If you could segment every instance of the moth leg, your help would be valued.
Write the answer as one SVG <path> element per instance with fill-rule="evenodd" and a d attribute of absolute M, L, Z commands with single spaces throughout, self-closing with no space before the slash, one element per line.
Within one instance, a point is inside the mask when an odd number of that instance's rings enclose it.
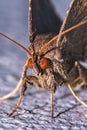
<path fill-rule="evenodd" d="M 26 60 L 25 64 L 24 64 L 21 76 L 20 83 L 21 88 L 22 86 L 21 92 L 16 105 L 15 106 L 12 112 L 8 115 L 9 117 L 13 115 L 13 114 L 18 108 L 20 104 L 23 97 L 24 97 L 25 91 L 27 87 L 26 86 L 26 79 L 25 79 L 28 67 L 27 68 L 28 64 L 28 60 Z"/>
<path fill-rule="evenodd" d="M 19 88 L 23 85 L 24 81 L 24 77 L 26 76 L 27 68 L 26 61 L 23 67 L 23 70 L 21 76 L 21 77 L 16 87 L 14 88 L 16 89 L 14 89 L 6 95 L 2 97 L 0 97 L 0 101 L 1 101 L 5 100 L 9 98 L 18 92 Z"/>
<path fill-rule="evenodd" d="M 83 106 L 87 107 L 87 104 L 78 97 L 73 90 L 70 84 L 68 83 L 67 82 L 67 86 L 69 89 L 74 98 L 79 102 L 81 103 L 79 104 L 85 105 Z"/>
<path fill-rule="evenodd" d="M 87 69 L 85 68 L 76 61 L 75 64 L 76 68 L 77 66 L 78 72 L 78 76 L 71 84 L 71 86 L 76 86 L 76 88 L 80 88 L 82 86 L 87 86 Z"/>
<path fill-rule="evenodd" d="M 87 85 L 87 69 L 85 68 L 80 64 L 76 61 L 75 64 L 75 66 L 77 66 L 79 73 L 79 78 L 82 82 L 81 81 L 80 86 L 83 85 Z"/>
<path fill-rule="evenodd" d="M 54 111 L 53 106 L 53 93 L 51 91 L 50 96 L 50 102 L 51 114 L 52 119 L 54 117 L 54 113 L 53 109 Z"/>
<path fill-rule="evenodd" d="M 9 93 L 6 95 L 2 97 L 0 97 L 0 101 L 1 101 L 5 100 L 9 98 L 18 92 L 19 88 L 20 88 L 23 81 L 21 78 L 20 80 L 15 88 L 16 89 L 14 89 Z"/>
<path fill-rule="evenodd" d="M 75 88 L 79 88 L 84 85 L 84 83 L 80 77 L 76 78 L 71 84 L 71 86 L 74 86 Z"/>
<path fill-rule="evenodd" d="M 23 67 L 23 70 L 21 76 L 21 77 L 17 85 L 14 90 L 13 90 L 9 93 L 6 95 L 2 97 L 0 97 L 0 101 L 6 100 L 7 99 L 14 95 L 14 94 L 18 92 L 19 88 L 22 87 L 22 89 L 20 95 L 20 96 L 17 103 L 15 107 L 11 113 L 8 115 L 10 116 L 16 111 L 20 104 L 25 92 L 26 88 L 26 82 L 25 78 L 27 70 L 27 63 L 26 61 Z"/>
<path fill-rule="evenodd" d="M 24 83 L 23 81 L 21 92 L 19 97 L 17 103 L 11 113 L 8 115 L 9 117 L 13 115 L 14 113 L 14 111 L 15 113 L 18 108 L 22 100 L 22 98 L 23 98 L 27 87 L 26 86 L 26 81 L 24 80 L 23 79 Z"/>
<path fill-rule="evenodd" d="M 34 76 L 26 76 L 25 78 L 26 82 L 30 84 L 31 85 L 35 86 L 37 88 L 42 88 L 40 83 L 39 82 L 38 78 Z"/>

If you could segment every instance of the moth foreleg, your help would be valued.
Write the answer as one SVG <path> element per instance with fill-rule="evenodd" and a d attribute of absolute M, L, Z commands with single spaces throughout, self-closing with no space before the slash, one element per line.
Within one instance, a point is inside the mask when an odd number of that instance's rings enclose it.
<path fill-rule="evenodd" d="M 26 87 L 27 89 L 26 85 L 26 81 L 24 79 L 23 81 L 21 91 L 20 95 L 18 99 L 17 103 L 14 108 L 12 112 L 8 115 L 9 117 L 13 115 L 14 111 L 15 113 L 18 108 L 25 93 Z"/>
<path fill-rule="evenodd" d="M 0 97 L 0 101 L 6 100 L 7 99 L 11 97 L 15 94 L 17 93 L 23 82 L 23 81 L 24 80 L 20 79 L 16 87 L 14 88 L 16 89 L 14 89 L 9 93 L 6 95 L 2 97 Z"/>
<path fill-rule="evenodd" d="M 74 77 L 73 80 L 71 80 L 69 81 L 70 85 L 75 87 L 78 88 L 79 88 L 83 86 L 87 86 L 87 69 L 81 65 L 78 61 L 75 61 L 75 64 L 72 72 L 71 73 L 72 76 L 70 77 Z M 74 71 L 74 75 L 72 75 L 73 73 Z"/>
<path fill-rule="evenodd" d="M 25 78 L 26 82 L 30 84 L 31 85 L 35 86 L 37 88 L 42 88 L 40 83 L 39 82 L 38 78 L 34 76 L 25 76 Z"/>
<path fill-rule="evenodd" d="M 79 86 L 78 84 L 79 87 L 83 86 L 87 86 L 87 69 L 81 65 L 81 64 L 76 61 L 75 64 L 76 68 L 77 67 L 79 74 L 78 80 Z"/>
<path fill-rule="evenodd" d="M 87 86 L 87 69 L 82 66 L 82 65 L 77 62 L 75 62 L 76 67 L 77 66 L 79 73 L 79 77 L 83 82 L 83 84 Z"/>

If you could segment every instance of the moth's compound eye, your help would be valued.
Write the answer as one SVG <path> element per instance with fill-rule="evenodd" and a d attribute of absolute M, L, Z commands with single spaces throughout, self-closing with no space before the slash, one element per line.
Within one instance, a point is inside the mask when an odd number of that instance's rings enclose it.
<path fill-rule="evenodd" d="M 39 62 L 40 68 L 44 70 L 44 69 L 48 68 L 49 64 L 49 62 L 47 58 L 43 57 L 42 60 L 41 58 Z"/>
<path fill-rule="evenodd" d="M 27 61 L 27 68 L 31 68 L 32 69 L 34 65 L 32 57 L 31 59 L 30 57 Z"/>

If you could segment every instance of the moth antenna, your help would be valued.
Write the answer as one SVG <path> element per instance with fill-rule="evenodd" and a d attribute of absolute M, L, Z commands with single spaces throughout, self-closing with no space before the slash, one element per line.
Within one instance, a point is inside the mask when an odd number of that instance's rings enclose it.
<path fill-rule="evenodd" d="M 79 102 L 81 103 L 79 104 L 81 104 L 86 107 L 87 107 L 87 104 L 78 97 L 75 93 L 70 85 L 71 84 L 67 84 L 67 86 L 69 89 L 74 98 Z"/>
<path fill-rule="evenodd" d="M 84 21 L 79 23 L 69 28 L 55 36 L 49 41 L 46 43 L 44 43 L 43 47 L 42 45 L 40 52 L 39 50 L 39 55 L 42 55 L 43 51 L 44 52 L 48 45 L 52 43 L 53 41 L 67 33 L 83 25 L 87 23 L 87 20 Z"/>
<path fill-rule="evenodd" d="M 15 88 L 16 89 L 14 89 L 9 93 L 6 95 L 2 97 L 0 97 L 0 101 L 6 100 L 7 99 L 11 97 L 18 92 L 19 88 L 20 88 L 23 81 L 22 80 L 21 78 L 20 80 Z"/>
<path fill-rule="evenodd" d="M 21 48 L 31 56 L 32 56 L 31 52 L 26 48 L 22 45 L 9 37 L 2 33 L 0 33 L 1 36 L 7 39 Z"/>

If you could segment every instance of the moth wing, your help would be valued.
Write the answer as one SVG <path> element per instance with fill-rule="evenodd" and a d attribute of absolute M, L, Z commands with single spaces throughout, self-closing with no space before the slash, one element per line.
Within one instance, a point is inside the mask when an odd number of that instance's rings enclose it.
<path fill-rule="evenodd" d="M 38 36 L 38 41 L 42 42 L 40 41 L 44 39 L 45 39 L 45 43 L 46 42 L 46 38 L 43 36 L 46 36 L 48 34 L 52 34 L 52 36 L 50 38 L 54 35 L 58 33 L 61 25 L 62 23 L 60 18 L 56 13 L 50 1 L 48 0 L 29 0 L 29 12 L 28 16 L 29 16 L 28 22 L 29 30 L 29 34 L 30 42 L 35 42 L 35 40 Z"/>
<path fill-rule="evenodd" d="M 71 31 L 63 36 L 60 37 L 57 42 L 57 46 L 60 48 L 62 56 L 64 59 L 65 61 L 68 57 L 69 60 L 81 60 L 83 61 L 87 59 L 87 24 L 85 24 L 83 25 L 78 28 Z M 65 18 L 60 30 L 60 33 L 65 30 L 83 21 L 87 20 L 87 0 L 72 0 L 72 1 L 68 10 Z"/>

